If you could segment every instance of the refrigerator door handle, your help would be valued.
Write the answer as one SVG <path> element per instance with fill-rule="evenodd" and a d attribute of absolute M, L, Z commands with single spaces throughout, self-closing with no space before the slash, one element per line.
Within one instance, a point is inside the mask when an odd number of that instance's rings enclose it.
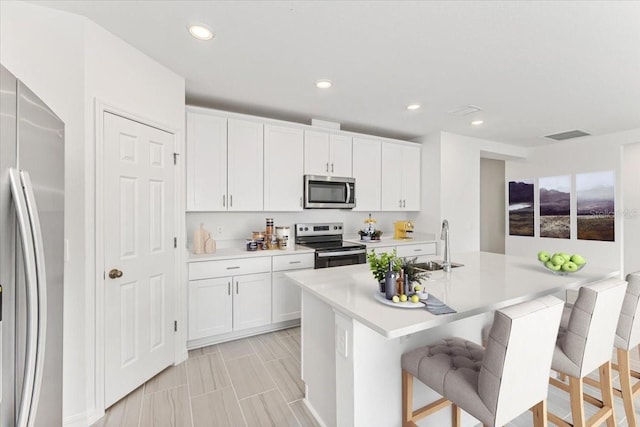
<path fill-rule="evenodd" d="M 20 174 L 30 221 L 34 247 L 37 288 L 37 301 L 38 311 L 37 336 L 36 359 L 34 385 L 32 397 L 31 410 L 28 425 L 33 425 L 35 416 L 38 406 L 43 377 L 46 345 L 47 311 L 47 287 L 44 248 L 39 216 L 32 183 L 28 171 L 21 171 Z"/>
<path fill-rule="evenodd" d="M 19 171 L 15 169 L 9 169 L 11 188 L 22 245 L 23 258 L 25 271 L 26 291 L 26 346 L 23 385 L 20 395 L 21 399 L 16 418 L 16 427 L 27 427 L 32 409 L 32 399 L 34 390 L 36 370 L 36 362 L 38 317 L 36 271 L 36 264 L 33 237 L 28 211 Z"/>

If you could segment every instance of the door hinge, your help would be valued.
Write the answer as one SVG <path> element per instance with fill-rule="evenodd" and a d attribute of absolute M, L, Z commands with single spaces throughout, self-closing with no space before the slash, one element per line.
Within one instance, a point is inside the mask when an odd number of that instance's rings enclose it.
<path fill-rule="evenodd" d="M 178 324 L 177 320 L 174 320 L 174 332 L 177 332 L 178 328 Z"/>
<path fill-rule="evenodd" d="M 177 165 L 177 158 L 179 155 L 179 153 L 175 153 L 174 151 L 173 155 L 173 159 L 174 165 Z"/>
<path fill-rule="evenodd" d="M 177 248 L 177 237 L 174 237 L 174 248 Z"/>

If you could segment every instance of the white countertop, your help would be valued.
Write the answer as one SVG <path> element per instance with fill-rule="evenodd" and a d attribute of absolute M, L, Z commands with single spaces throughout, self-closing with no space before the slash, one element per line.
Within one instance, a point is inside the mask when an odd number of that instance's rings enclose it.
<path fill-rule="evenodd" d="M 303 290 L 312 294 L 329 305 L 335 310 L 355 319 L 388 338 L 395 338 L 431 328 L 439 325 L 493 310 L 609 277 L 620 276 L 618 271 L 587 264 L 581 271 L 564 276 L 556 275 L 545 269 L 539 261 L 533 259 L 482 252 L 453 254 L 452 261 L 464 264 L 448 273 L 440 271 L 434 273 L 431 278 L 423 282 L 426 290 L 453 308 L 458 313 L 438 316 L 430 314 L 425 308 L 411 309 L 385 305 L 375 300 L 373 294 L 378 291 L 379 286 L 366 264 L 313 270 L 290 272 L 288 276 L 300 285 Z"/>
<path fill-rule="evenodd" d="M 233 247 L 217 249 L 215 253 L 209 254 L 197 255 L 190 252 L 187 261 L 188 263 L 195 262 L 208 261 L 243 258 L 249 258 L 271 256 L 277 256 L 298 254 L 305 253 L 315 253 L 314 249 L 298 245 L 293 244 L 291 248 L 284 250 L 277 249 L 269 250 L 248 251 L 243 247 Z"/>
<path fill-rule="evenodd" d="M 344 237 L 344 240 L 350 242 L 367 244 L 366 245 L 368 249 L 378 246 L 396 246 L 438 242 L 435 235 L 431 233 L 416 233 L 412 234 L 412 239 L 407 239 L 399 240 L 393 239 L 393 231 L 388 234 L 383 234 L 380 240 L 363 242 L 358 235 L 349 235 Z"/>

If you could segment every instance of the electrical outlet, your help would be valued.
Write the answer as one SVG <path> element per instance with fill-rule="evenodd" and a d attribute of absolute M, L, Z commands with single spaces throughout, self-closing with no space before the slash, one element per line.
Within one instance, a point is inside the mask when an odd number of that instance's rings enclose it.
<path fill-rule="evenodd" d="M 223 228 L 222 226 L 218 226 L 216 230 L 216 231 L 218 235 L 222 235 L 223 233 Z"/>

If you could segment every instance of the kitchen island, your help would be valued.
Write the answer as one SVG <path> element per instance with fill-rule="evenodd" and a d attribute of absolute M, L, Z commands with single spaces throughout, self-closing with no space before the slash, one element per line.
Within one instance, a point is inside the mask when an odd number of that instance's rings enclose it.
<path fill-rule="evenodd" d="M 453 261 L 464 264 L 448 273 L 436 270 L 424 284 L 427 291 L 455 309 L 457 313 L 437 316 L 431 314 L 424 308 L 404 308 L 385 305 L 373 299 L 378 286 L 367 265 L 360 265 L 295 272 L 287 274 L 302 288 L 302 378 L 307 386 L 305 403 L 326 426 L 381 426 L 396 427 L 401 425 L 401 373 L 400 358 L 403 353 L 417 347 L 431 343 L 443 337 L 454 335 L 479 342 L 481 326 L 489 322 L 492 310 L 550 294 L 554 294 L 595 281 L 620 275 L 615 270 L 588 265 L 579 272 L 564 276 L 553 274 L 535 260 L 482 252 L 456 254 Z M 414 392 L 416 406 L 436 399 L 438 395 L 417 381 Z M 442 411 L 426 419 L 429 425 L 450 425 L 449 411 Z M 464 413 L 463 426 L 477 425 L 477 421 Z"/>

